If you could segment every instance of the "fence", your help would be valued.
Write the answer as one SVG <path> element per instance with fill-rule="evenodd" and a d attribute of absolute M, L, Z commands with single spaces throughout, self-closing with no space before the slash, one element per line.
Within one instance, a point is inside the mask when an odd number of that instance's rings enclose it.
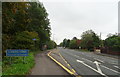
<path fill-rule="evenodd" d="M 101 48 L 101 53 L 109 54 L 114 55 L 120 55 L 120 50 L 113 50 L 112 48 L 108 47 L 101 47 L 100 50 Z"/>

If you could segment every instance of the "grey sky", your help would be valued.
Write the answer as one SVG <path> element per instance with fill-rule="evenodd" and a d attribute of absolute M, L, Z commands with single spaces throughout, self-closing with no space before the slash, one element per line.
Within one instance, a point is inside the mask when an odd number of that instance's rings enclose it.
<path fill-rule="evenodd" d="M 52 34 L 51 39 L 54 39 L 57 44 L 59 44 L 64 38 L 71 39 L 74 37 L 81 38 L 81 33 L 85 31 L 91 29 L 96 33 L 97 33 L 99 36 L 101 31 L 102 35 L 102 39 L 105 39 L 107 35 L 107 34 L 112 33 L 118 32 L 118 0 L 71 0 L 67 1 L 69 0 L 62 1 L 64 0 L 58 1 L 52 0 L 46 1 L 48 0 L 43 0 L 45 1 L 42 1 L 49 15 L 50 23 L 52 30 L 51 29 Z"/>

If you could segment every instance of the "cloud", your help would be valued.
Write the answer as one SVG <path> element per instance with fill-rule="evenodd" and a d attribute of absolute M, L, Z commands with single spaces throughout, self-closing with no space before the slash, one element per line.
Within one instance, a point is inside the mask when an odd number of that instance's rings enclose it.
<path fill-rule="evenodd" d="M 54 35 L 54 40 L 57 41 L 58 45 L 64 38 L 68 38 L 71 39 L 75 36 L 79 38 L 81 38 L 80 37 L 82 33 L 83 32 L 90 29 L 94 30 L 97 34 L 100 34 L 100 31 L 102 34 L 102 39 L 105 39 L 107 34 L 109 33 L 113 33 L 118 32 L 118 13 L 117 4 L 117 0 L 114 2 L 113 0 L 107 1 L 109 0 L 102 1 L 104 0 L 101 0 L 90 2 L 86 0 L 86 2 L 83 2 L 83 0 L 79 1 L 79 2 L 76 0 L 76 2 L 73 2 L 73 0 L 65 2 L 43 2 L 44 5 L 49 15 L 50 23 L 52 30 L 51 30 Z M 53 38 L 53 35 L 50 37 Z"/>

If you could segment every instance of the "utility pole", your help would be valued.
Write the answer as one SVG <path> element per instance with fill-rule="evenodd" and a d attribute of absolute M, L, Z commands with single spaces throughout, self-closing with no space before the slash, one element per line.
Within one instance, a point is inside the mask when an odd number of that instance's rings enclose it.
<path fill-rule="evenodd" d="M 101 38 L 102 33 L 100 31 L 100 40 Z"/>
<path fill-rule="evenodd" d="M 53 34 L 53 42 L 54 40 L 54 35 L 56 34 Z"/>

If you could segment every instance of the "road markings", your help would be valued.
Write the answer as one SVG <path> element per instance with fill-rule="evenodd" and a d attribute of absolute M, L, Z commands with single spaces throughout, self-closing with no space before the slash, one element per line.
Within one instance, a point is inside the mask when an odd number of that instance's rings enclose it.
<path fill-rule="evenodd" d="M 108 62 L 111 64 L 119 64 L 114 62 L 112 63 Z"/>
<path fill-rule="evenodd" d="M 93 59 L 95 59 L 103 63 L 105 62 L 99 59 L 95 58 Z"/>
<path fill-rule="evenodd" d="M 120 72 L 117 71 L 109 68 L 105 66 L 101 65 L 101 67 L 103 67 L 112 71 L 116 73 L 120 74 Z"/>
<path fill-rule="evenodd" d="M 93 62 L 96 64 L 96 65 L 99 72 L 102 73 L 102 72 L 99 65 L 100 63 L 96 61 Z"/>
<path fill-rule="evenodd" d="M 82 58 L 82 59 L 87 61 L 93 63 L 92 61 L 84 58 Z"/>
<path fill-rule="evenodd" d="M 68 66 L 72 68 L 69 63 L 65 60 L 63 56 L 59 53 L 60 56 Z M 74 75 L 78 75 L 74 69 L 71 69 Z"/>
<path fill-rule="evenodd" d="M 71 66 L 69 64 L 66 65 Z"/>
<path fill-rule="evenodd" d="M 116 66 L 113 67 L 115 67 L 119 69 L 120 69 L 120 67 Z"/>
<path fill-rule="evenodd" d="M 74 73 L 69 70 L 69 69 L 64 66 L 59 62 L 51 56 L 50 55 L 51 52 L 50 51 L 47 55 L 54 61 L 64 69 L 69 73 L 72 75 L 74 75 Z"/>
<path fill-rule="evenodd" d="M 102 73 L 90 66 L 86 64 L 82 61 L 80 60 L 76 60 L 76 61 L 81 63 L 89 68 L 102 75 L 106 77 L 108 77 L 108 76 Z"/>
<path fill-rule="evenodd" d="M 76 55 L 75 55 L 73 56 L 80 57 Z"/>

